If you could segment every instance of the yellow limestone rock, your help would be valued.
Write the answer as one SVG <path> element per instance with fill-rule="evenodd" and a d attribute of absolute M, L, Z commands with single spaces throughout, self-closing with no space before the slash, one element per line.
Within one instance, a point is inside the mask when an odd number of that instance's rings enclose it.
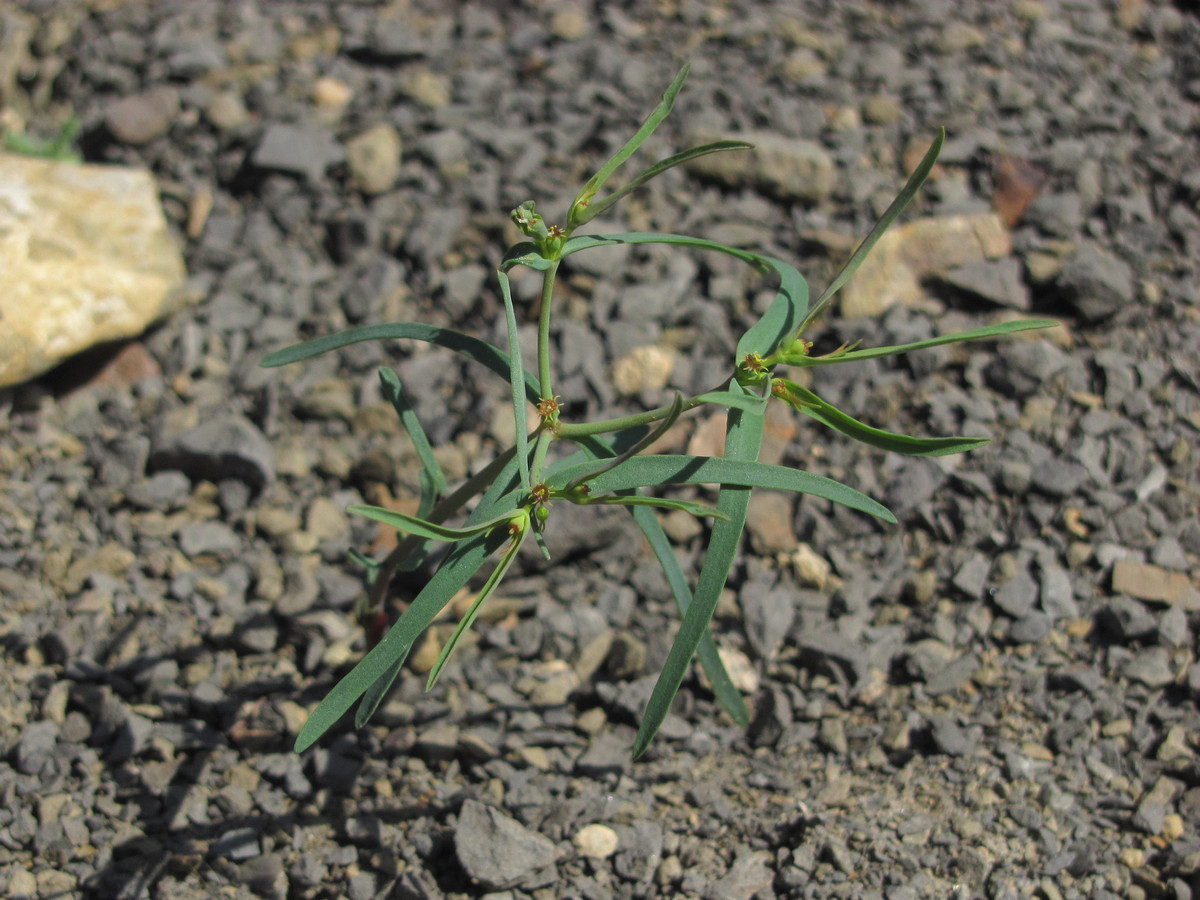
<path fill-rule="evenodd" d="M 1011 235 L 997 214 L 989 212 L 921 219 L 888 230 L 841 292 L 842 313 L 847 318 L 877 315 L 896 303 L 916 304 L 925 296 L 920 283 L 929 276 L 971 263 L 1008 256 L 1012 251 Z"/>
<path fill-rule="evenodd" d="M 163 215 L 154 179 L 148 171 L 124 167 L 75 164 L 0 154 L 0 388 L 38 376 L 68 357 L 96 344 L 134 336 L 172 309 L 185 278 L 185 265 Z"/>

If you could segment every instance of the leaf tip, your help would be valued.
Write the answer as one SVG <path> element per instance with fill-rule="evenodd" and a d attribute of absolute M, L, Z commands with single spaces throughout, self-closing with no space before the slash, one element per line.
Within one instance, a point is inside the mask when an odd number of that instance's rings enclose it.
<path fill-rule="evenodd" d="M 308 733 L 307 721 L 305 725 L 301 730 L 296 739 L 293 746 L 293 752 L 297 754 L 301 754 L 309 748 L 315 741 L 318 736 Z"/>
<path fill-rule="evenodd" d="M 645 754 L 652 739 L 653 735 L 643 738 L 640 732 L 633 746 L 631 753 L 631 757 L 634 762 L 639 761 L 641 757 Z"/>

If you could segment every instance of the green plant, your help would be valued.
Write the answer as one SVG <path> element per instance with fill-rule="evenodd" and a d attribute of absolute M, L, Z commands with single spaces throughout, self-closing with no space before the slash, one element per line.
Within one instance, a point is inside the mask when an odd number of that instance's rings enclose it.
<path fill-rule="evenodd" d="M 392 576 L 422 560 L 435 541 L 453 544 L 439 568 L 396 622 L 314 710 L 298 736 L 294 749 L 301 752 L 328 730 L 357 701 L 356 726 L 365 723 L 387 694 L 417 637 L 498 550 L 500 558 L 433 666 L 427 683 L 432 687 L 456 645 L 530 537 L 550 557 L 542 534 L 554 503 L 625 505 L 661 563 L 683 620 L 648 704 L 633 749 L 635 758 L 644 752 L 660 726 L 696 654 L 719 701 L 735 722 L 747 724 L 749 712 L 722 664 L 708 627 L 739 546 L 753 487 L 811 494 L 895 523 L 888 509 L 851 487 L 811 473 L 758 462 L 766 405 L 775 399 L 858 441 L 906 454 L 934 456 L 972 450 L 988 440 L 975 437 L 921 438 L 886 432 L 860 422 L 781 374 L 782 370 L 843 363 L 1058 324 L 1047 320 L 1011 322 L 905 345 L 866 349 L 846 345 L 827 355 L 813 356 L 803 334 L 926 180 L 944 140 L 943 130 L 886 213 L 810 310 L 807 283 L 793 266 L 781 261 L 700 238 L 640 232 L 609 235 L 575 235 L 575 231 L 656 175 L 701 155 L 751 148 L 741 141 L 721 141 L 689 150 L 655 163 L 618 190 L 599 196 L 607 181 L 668 115 L 689 69 L 684 66 L 640 129 L 585 185 L 568 210 L 565 227 L 548 226 L 530 201 L 513 210 L 512 218 L 529 240 L 515 245 L 504 256 L 497 272 L 507 320 L 508 352 L 461 333 L 415 322 L 360 327 L 278 351 L 262 361 L 266 367 L 296 362 L 358 341 L 401 339 L 425 341 L 458 352 L 510 381 L 516 444 L 451 492 L 397 375 L 386 367 L 380 371 L 384 392 L 395 407 L 423 465 L 419 511 L 415 517 L 368 505 L 350 509 L 407 535 L 382 562 L 355 555 L 367 568 L 370 586 L 362 612 L 368 620 L 386 626 L 385 597 Z M 555 277 L 564 258 L 605 244 L 670 244 L 727 254 L 779 279 L 778 293 L 764 314 L 739 340 L 727 379 L 712 390 L 634 415 L 594 422 L 564 422 L 555 393 L 550 334 Z M 708 404 L 728 409 L 724 456 L 714 458 L 644 453 L 686 412 Z M 680 509 L 713 519 L 706 555 L 695 590 L 689 587 L 652 508 Z M 525 371 L 508 273 L 518 265 L 543 273 L 535 374 Z M 719 485 L 716 506 L 646 494 L 644 490 L 678 484 Z M 474 498 L 479 500 L 461 525 L 444 524 Z M 527 400 L 537 408 L 539 418 L 531 432 L 526 419 Z M 551 459 L 551 446 L 573 444 L 574 453 Z"/>
<path fill-rule="evenodd" d="M 54 138 L 45 140 L 18 133 L 8 133 L 4 135 L 3 146 L 6 151 L 26 156 L 64 162 L 82 162 L 82 157 L 74 145 L 81 127 L 80 120 L 73 115 L 63 126 Z"/>

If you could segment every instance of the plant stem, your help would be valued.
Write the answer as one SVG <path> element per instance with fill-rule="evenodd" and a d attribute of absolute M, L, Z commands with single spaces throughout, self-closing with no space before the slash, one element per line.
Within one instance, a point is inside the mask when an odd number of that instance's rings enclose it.
<path fill-rule="evenodd" d="M 628 428 L 652 423 L 665 418 L 671 411 L 671 406 L 665 406 L 632 415 L 594 422 L 574 423 L 562 423 L 557 433 L 560 438 L 571 439 L 592 435 L 618 431 Z M 687 411 L 708 403 L 696 396 L 683 401 L 682 410 Z"/>
<path fill-rule="evenodd" d="M 554 280 L 559 264 L 559 260 L 554 260 L 548 269 L 544 270 L 538 330 L 537 354 L 538 358 L 538 373 L 542 398 L 549 399 L 554 397 L 550 356 L 550 324 L 553 296 Z M 543 423 L 539 427 L 530 474 L 531 484 L 540 483 L 549 444 L 555 436 L 553 431 Z"/>
<path fill-rule="evenodd" d="M 559 260 L 554 260 L 548 269 L 543 273 L 543 282 L 538 332 L 538 372 L 542 398 L 553 398 L 551 363 L 550 365 L 550 320 L 552 305 L 554 281 L 559 264 Z"/>
<path fill-rule="evenodd" d="M 532 485 L 538 485 L 542 480 L 542 473 L 549 445 L 555 436 L 550 428 L 543 427 L 536 433 L 537 441 L 535 446 L 530 475 Z"/>

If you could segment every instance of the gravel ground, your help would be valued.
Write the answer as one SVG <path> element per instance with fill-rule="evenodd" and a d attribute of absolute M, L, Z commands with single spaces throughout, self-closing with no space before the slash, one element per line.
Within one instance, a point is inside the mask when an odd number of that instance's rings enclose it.
<path fill-rule="evenodd" d="M 139 341 L 0 396 L 0 892 L 12 898 L 643 898 L 1192 897 L 1200 892 L 1200 636 L 1197 432 L 1200 428 L 1200 27 L 1195 2 L 1024 0 L 1010 4 L 693 2 L 458 4 L 135 2 L 23 2 L 0 11 L 8 32 L 27 15 L 32 35 L 8 100 L 35 133 L 50 134 L 73 109 L 87 160 L 149 166 L 185 249 L 194 304 Z M 629 762 L 633 729 L 678 622 L 664 581 L 621 515 L 556 519 L 553 567 L 530 554 L 431 694 L 413 670 L 367 729 L 336 731 L 301 758 L 289 750 L 306 713 L 363 651 L 348 610 L 362 586 L 346 550 L 384 539 L 347 504 L 416 496 L 415 467 L 373 374 L 386 361 L 411 385 L 447 472 L 461 477 L 506 439 L 505 385 L 421 346 L 365 345 L 282 371 L 257 367 L 264 352 L 351 324 L 417 318 L 497 339 L 503 328 L 492 270 L 513 235 L 506 213 L 530 197 L 554 218 L 592 167 L 633 129 L 686 58 L 693 75 L 651 150 L 665 156 L 696 135 L 772 134 L 811 180 L 673 172 L 625 204 L 618 226 L 701 234 L 796 260 L 818 288 L 887 203 L 939 124 L 950 139 L 916 214 L 942 218 L 997 208 L 1014 219 L 1011 255 L 927 283 L 922 300 L 871 319 L 827 318 L 817 343 L 901 341 L 990 321 L 1010 308 L 1062 318 L 1067 327 L 966 352 L 948 349 L 818 375 L 825 396 L 877 425 L 926 433 L 990 433 L 994 443 L 965 457 L 918 461 L 866 450 L 783 414 L 771 426 L 773 458 L 845 479 L 890 504 L 902 522 L 896 530 L 815 502 L 762 495 L 715 626 L 757 711 L 748 734 L 724 719 L 698 674 L 686 681 L 675 711 L 644 761 Z M 568 417 L 606 415 L 663 400 L 653 385 L 613 388 L 610 366 L 642 344 L 671 350 L 674 386 L 702 388 L 769 292 L 720 259 L 654 252 L 596 252 L 566 273 L 557 328 Z M 692 572 L 703 543 L 700 527 L 669 515 L 667 529 Z"/>

